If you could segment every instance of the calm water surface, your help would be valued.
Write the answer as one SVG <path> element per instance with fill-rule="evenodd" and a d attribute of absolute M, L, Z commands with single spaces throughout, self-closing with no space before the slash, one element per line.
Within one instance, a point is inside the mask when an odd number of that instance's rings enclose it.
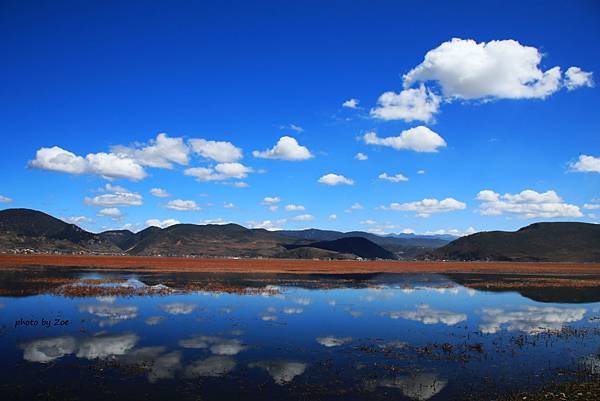
<path fill-rule="evenodd" d="M 512 291 L 488 292 L 466 288 L 442 275 L 285 276 L 184 274 L 169 275 L 67 272 L 51 276 L 58 284 L 43 285 L 21 272 L 0 277 L 4 296 L 0 296 L 0 399 L 58 399 L 62 400 L 141 399 L 212 400 L 233 399 L 355 399 L 436 400 L 491 399 L 506 392 L 538 388 L 549 382 L 572 379 L 575 374 L 600 372 L 600 292 L 581 301 L 575 288 L 560 302 L 535 302 L 557 294 L 554 289 L 536 290 L 537 297 Z M 164 295 L 69 297 L 53 293 L 64 276 L 76 280 L 107 278 L 124 279 L 96 285 L 111 287 L 160 289 Z M 188 283 L 216 283 L 222 286 L 206 285 L 207 290 L 178 291 Z"/>

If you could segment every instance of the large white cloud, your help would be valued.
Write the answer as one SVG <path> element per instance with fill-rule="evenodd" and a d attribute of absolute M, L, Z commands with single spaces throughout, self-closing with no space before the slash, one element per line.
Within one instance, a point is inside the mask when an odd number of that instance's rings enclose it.
<path fill-rule="evenodd" d="M 550 330 L 560 330 L 567 323 L 579 321 L 584 317 L 587 309 L 581 308 L 565 308 L 547 307 L 526 306 L 509 310 L 501 308 L 484 308 L 482 311 L 482 323 L 478 328 L 484 333 L 495 333 L 504 328 L 509 331 L 521 331 L 529 333 L 535 333 Z"/>
<path fill-rule="evenodd" d="M 13 200 L 12 198 L 0 195 L 0 203 L 9 203 L 13 202 Z"/>
<path fill-rule="evenodd" d="M 253 151 L 253 156 L 258 158 L 275 159 L 298 161 L 301 160 L 306 160 L 314 157 L 308 149 L 304 146 L 299 145 L 295 138 L 287 136 L 284 136 L 279 139 L 277 143 L 273 148 L 262 151 Z"/>
<path fill-rule="evenodd" d="M 332 173 L 331 173 L 321 176 L 318 181 L 319 183 L 331 186 L 342 185 L 354 185 L 354 181 L 342 175 Z"/>
<path fill-rule="evenodd" d="M 403 76 L 404 87 L 408 88 L 418 82 L 436 81 L 441 88 L 444 97 L 463 99 L 500 98 L 545 98 L 561 88 L 561 74 L 560 67 L 554 67 L 544 71 L 540 68 L 542 53 L 536 48 L 522 45 L 514 40 L 497 40 L 478 43 L 473 40 L 454 38 L 427 52 L 423 62 Z"/>
<path fill-rule="evenodd" d="M 593 172 L 600 173 L 600 157 L 596 157 L 587 155 L 580 155 L 578 161 L 570 164 L 570 170 L 576 172 L 582 172 L 586 173 L 589 172 Z"/>
<path fill-rule="evenodd" d="M 386 146 L 398 150 L 412 150 L 418 152 L 437 152 L 439 148 L 447 146 L 445 140 L 439 135 L 425 126 L 418 126 L 404 131 L 398 136 L 381 138 L 374 132 L 369 132 L 364 135 L 363 139 L 366 144 Z"/>
<path fill-rule="evenodd" d="M 467 315 L 463 313 L 456 313 L 451 311 L 434 309 L 427 305 L 418 305 L 415 310 L 405 310 L 386 312 L 381 313 L 382 316 L 388 316 L 392 319 L 404 319 L 416 321 L 429 325 L 430 324 L 437 324 L 442 323 L 449 326 L 455 325 L 463 321 L 467 320 Z"/>
<path fill-rule="evenodd" d="M 195 201 L 191 200 L 189 200 L 176 199 L 168 202 L 165 206 L 166 208 L 178 211 L 193 211 L 198 210 L 200 209 Z"/>
<path fill-rule="evenodd" d="M 89 154 L 84 158 L 57 146 L 49 148 L 40 148 L 36 153 L 36 158 L 28 163 L 30 167 L 46 170 L 74 174 L 96 174 L 108 179 L 123 178 L 133 180 L 140 180 L 146 177 L 146 173 L 141 165 L 133 159 L 126 156 L 110 153 L 101 153 Z"/>
<path fill-rule="evenodd" d="M 564 84 L 568 90 L 573 90 L 583 86 L 592 87 L 594 86 L 593 78 L 592 77 L 593 73 L 589 72 L 585 72 L 578 67 L 569 67 L 565 73 L 565 80 Z"/>
<path fill-rule="evenodd" d="M 141 165 L 135 160 L 131 158 L 117 154 L 100 152 L 102 153 L 90 154 L 86 155 L 87 167 L 86 172 L 98 175 L 108 179 L 122 178 L 136 181 L 145 178 L 147 174 Z"/>
<path fill-rule="evenodd" d="M 85 197 L 84 202 L 89 205 L 96 206 L 106 206 L 110 207 L 119 206 L 139 206 L 143 204 L 143 199 L 141 195 L 130 191 L 124 188 L 117 186 L 111 186 L 109 183 L 104 189 L 107 193 L 93 197 Z"/>
<path fill-rule="evenodd" d="M 197 180 L 202 182 L 207 181 L 220 181 L 232 179 L 241 179 L 246 178 L 248 174 L 254 171 L 252 168 L 236 162 L 230 163 L 219 163 L 214 168 L 210 167 L 199 167 L 189 168 L 184 171 L 185 175 L 196 177 Z"/>
<path fill-rule="evenodd" d="M 440 200 L 433 198 L 427 198 L 420 201 L 417 201 L 405 203 L 392 203 L 388 206 L 381 206 L 381 209 L 385 210 L 400 211 L 407 211 L 414 212 L 419 217 L 428 217 L 432 214 L 449 212 L 466 209 L 466 204 L 453 198 L 447 198 Z"/>
<path fill-rule="evenodd" d="M 143 166 L 172 169 L 172 163 L 186 165 L 189 161 L 189 149 L 182 138 L 169 137 L 163 133 L 159 133 L 155 139 L 149 141 L 149 143 L 131 147 L 119 145 L 112 147 L 111 152 L 117 155 L 133 159 L 139 164 Z"/>
<path fill-rule="evenodd" d="M 435 94 L 423 85 L 418 88 L 406 89 L 398 93 L 390 91 L 384 93 L 377 99 L 377 107 L 373 108 L 370 113 L 373 117 L 385 120 L 403 120 L 409 122 L 417 120 L 427 122 L 432 120 L 434 115 L 438 112 L 441 100 L 441 97 Z"/>
<path fill-rule="evenodd" d="M 49 148 L 43 147 L 37 150 L 35 159 L 29 162 L 29 166 L 40 169 L 73 174 L 84 174 L 87 170 L 87 163 L 84 157 L 78 156 L 73 153 L 56 146 Z"/>
<path fill-rule="evenodd" d="M 544 218 L 567 217 L 582 217 L 583 215 L 578 206 L 572 204 L 564 203 L 555 191 L 552 190 L 541 193 L 528 189 L 516 194 L 507 193 L 502 195 L 491 190 L 483 190 L 478 193 L 477 198 L 482 202 L 479 207 L 479 213 L 488 216 L 494 216 L 506 214 L 512 214 L 524 218 Z"/>
<path fill-rule="evenodd" d="M 194 152 L 206 158 L 211 159 L 219 163 L 223 163 L 236 162 L 242 159 L 243 155 L 242 149 L 238 148 L 230 142 L 222 141 L 213 141 L 200 138 L 201 139 L 191 139 L 189 142 Z"/>

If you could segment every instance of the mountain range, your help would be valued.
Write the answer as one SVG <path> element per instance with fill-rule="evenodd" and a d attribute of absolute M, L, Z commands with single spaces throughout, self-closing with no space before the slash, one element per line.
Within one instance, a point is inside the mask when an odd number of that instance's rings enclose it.
<path fill-rule="evenodd" d="M 28 209 L 5 209 L 0 212 L 0 253 L 47 253 L 203 257 L 325 259 L 370 259 L 492 261 L 571 262 L 600 262 L 600 224 L 566 222 L 554 223 L 535 223 L 514 232 L 495 231 L 478 233 L 452 240 L 443 236 L 423 236 L 411 234 L 399 234 L 383 236 L 360 231 L 344 232 L 314 229 L 300 230 L 268 231 L 264 229 L 250 229 L 236 224 L 210 225 L 178 224 L 165 228 L 149 227 L 136 233 L 128 230 L 115 230 L 93 233 L 39 211 Z"/>
<path fill-rule="evenodd" d="M 35 253 L 74 253 L 119 254 L 153 256 L 295 258 L 318 259 L 405 259 L 446 244 L 447 240 L 434 237 L 385 237 L 359 231 L 346 233 L 313 229 L 298 231 L 269 231 L 262 229 L 249 229 L 236 224 L 209 225 L 178 224 L 165 228 L 149 227 L 136 233 L 126 230 L 112 230 L 95 234 L 39 211 L 27 209 L 7 209 L 0 211 L 0 252 Z"/>
<path fill-rule="evenodd" d="M 482 232 L 459 238 L 446 245 L 428 253 L 426 257 L 434 259 L 477 261 L 485 260 L 494 261 L 545 262 L 600 262 L 600 224 L 568 222 L 536 223 L 522 228 L 515 232 L 492 231 L 488 232 Z"/>

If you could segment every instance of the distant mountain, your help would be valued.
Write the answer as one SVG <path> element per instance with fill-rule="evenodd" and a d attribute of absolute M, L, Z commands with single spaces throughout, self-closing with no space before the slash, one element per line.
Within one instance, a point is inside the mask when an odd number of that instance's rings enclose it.
<path fill-rule="evenodd" d="M 37 252 L 122 254 L 155 256 L 228 257 L 255 257 L 352 259 L 358 257 L 369 259 L 411 259 L 424 252 L 446 244 L 447 240 L 412 235 L 408 237 L 382 236 L 358 231 L 346 233 L 314 229 L 297 231 L 269 231 L 262 229 L 249 229 L 236 224 L 211 225 L 178 224 L 165 228 L 149 227 L 136 233 L 126 230 L 112 230 L 95 234 L 41 212 L 28 209 L 7 209 L 0 212 L 0 252 L 33 253 Z"/>
<path fill-rule="evenodd" d="M 198 256 L 253 257 L 271 257 L 286 250 L 281 244 L 290 241 L 276 233 L 261 229 L 248 229 L 236 224 L 210 225 L 177 224 L 164 229 L 150 228 L 136 234 L 138 242 L 126 250 L 131 255 L 152 255 L 175 256 L 181 255 Z"/>
<path fill-rule="evenodd" d="M 286 245 L 286 248 L 291 249 L 298 248 L 302 246 L 348 254 L 352 254 L 367 259 L 394 259 L 396 258 L 394 254 L 373 242 L 365 238 L 359 237 L 345 237 L 334 240 L 316 242 L 305 245 Z"/>
<path fill-rule="evenodd" d="M 395 254 L 400 257 L 409 257 L 425 251 L 441 247 L 449 243 L 450 239 L 439 238 L 436 236 L 421 236 L 413 234 L 401 234 L 382 236 L 366 232 L 359 231 L 343 232 L 314 229 L 298 230 L 299 231 L 287 230 L 279 231 L 279 234 L 309 241 L 329 241 L 351 237 L 361 237 L 369 240 Z"/>
<path fill-rule="evenodd" d="M 52 252 L 56 251 L 73 253 L 80 252 L 86 253 L 90 252 L 97 253 L 119 253 L 120 249 L 110 241 L 100 235 L 94 234 L 86 231 L 73 224 L 67 223 L 42 212 L 28 209 L 8 209 L 0 211 L 0 250 L 6 251 L 13 250 L 24 252 L 32 251 L 41 252 Z"/>
<path fill-rule="evenodd" d="M 600 225 L 596 224 L 568 222 L 559 222 L 557 223 L 536 223 L 523 228 L 515 232 L 494 231 L 490 232 L 482 232 L 457 239 L 447 245 L 428 253 L 428 256 L 434 259 L 461 260 L 527 261 L 564 262 L 600 262 Z"/>

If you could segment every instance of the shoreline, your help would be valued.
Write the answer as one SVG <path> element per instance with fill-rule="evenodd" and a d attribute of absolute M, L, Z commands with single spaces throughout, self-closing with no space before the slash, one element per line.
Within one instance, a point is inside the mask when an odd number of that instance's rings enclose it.
<path fill-rule="evenodd" d="M 57 267 L 105 270 L 126 270 L 140 272 L 167 272 L 171 273 L 186 272 L 228 273 L 277 273 L 300 274 L 348 274 L 371 273 L 458 273 L 499 274 L 548 274 L 567 275 L 571 274 L 588 275 L 600 274 L 600 263 L 528 262 L 475 262 L 441 261 L 334 261 L 295 259 L 267 259 L 187 258 L 165 257 L 127 256 L 49 255 L 14 255 L 0 254 L 0 270 L 18 270 L 30 267 Z"/>

